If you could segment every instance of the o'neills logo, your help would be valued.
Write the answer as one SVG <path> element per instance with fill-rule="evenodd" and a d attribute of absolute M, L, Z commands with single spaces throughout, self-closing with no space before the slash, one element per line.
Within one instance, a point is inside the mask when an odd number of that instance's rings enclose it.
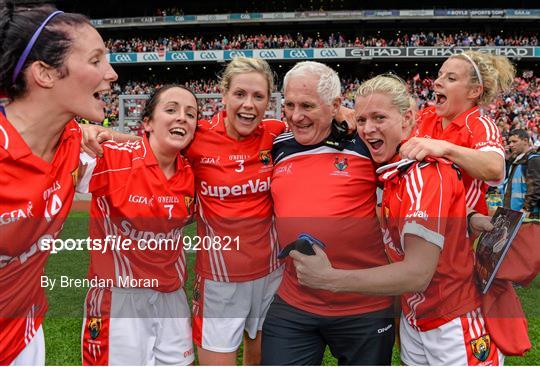
<path fill-rule="evenodd" d="M 254 180 L 256 181 L 250 180 L 245 184 L 230 186 L 213 186 L 204 181 L 201 182 L 201 194 L 205 196 L 217 197 L 221 200 L 229 196 L 237 196 L 249 194 L 269 191 L 270 187 L 270 176 L 266 180 L 262 181 L 260 179 Z"/>

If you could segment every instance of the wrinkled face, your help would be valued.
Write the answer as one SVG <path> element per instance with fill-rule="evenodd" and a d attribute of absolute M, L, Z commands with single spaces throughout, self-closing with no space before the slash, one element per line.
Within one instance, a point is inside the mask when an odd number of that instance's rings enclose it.
<path fill-rule="evenodd" d="M 439 71 L 438 77 L 435 81 L 434 86 L 434 90 L 436 97 L 436 101 L 435 105 L 437 114 L 447 120 L 450 121 L 462 113 L 474 106 L 479 95 L 479 87 L 472 86 L 470 75 L 472 66 L 469 61 L 458 58 L 449 58 L 444 62 Z"/>
<path fill-rule="evenodd" d="M 397 107 L 393 105 L 391 98 L 387 95 L 379 93 L 375 93 L 370 95 L 362 97 L 357 97 L 355 105 L 355 118 L 359 135 L 367 145 L 374 160 L 378 163 L 384 163 L 389 161 L 396 155 L 398 147 L 402 140 L 406 139 L 408 128 L 412 118 L 412 111 L 408 110 L 402 115 Z"/>
<path fill-rule="evenodd" d="M 311 74 L 309 75 L 293 75 L 289 78 L 284 90 L 285 98 L 284 107 L 288 125 L 294 135 L 296 141 L 303 145 L 312 145 L 320 143 L 330 135 L 331 129 L 331 123 L 337 112 L 341 101 L 338 97 L 333 103 L 329 105 L 324 102 L 319 95 L 317 88 L 319 80 L 319 76 Z"/>
<path fill-rule="evenodd" d="M 226 107 L 227 116 L 225 122 L 228 135 L 233 138 L 240 139 L 247 137 L 255 130 L 264 117 L 265 112 L 269 102 L 268 83 L 264 75 L 258 72 L 250 72 L 232 76 L 229 88 L 223 95 L 223 102 Z"/>
<path fill-rule="evenodd" d="M 144 122 L 144 130 L 149 133 L 149 140 L 152 146 L 159 146 L 159 149 L 174 155 L 187 146 L 192 140 L 195 132 L 197 121 L 197 102 L 195 98 L 189 91 L 179 88 L 173 87 L 162 93 L 150 118 Z"/>
<path fill-rule="evenodd" d="M 95 29 L 87 24 L 82 26 L 70 29 L 73 42 L 66 59 L 65 66 L 69 72 L 67 76 L 55 82 L 55 86 L 57 103 L 63 106 L 65 110 L 91 121 L 100 122 L 105 118 L 104 111 L 106 103 L 102 100 L 103 93 L 110 90 L 110 83 L 117 80 L 117 75 L 107 60 L 105 46 L 101 37 Z"/>
<path fill-rule="evenodd" d="M 525 152 L 529 149 L 528 141 L 522 139 L 516 135 L 509 136 L 508 143 L 510 151 L 514 154 L 521 154 Z"/>

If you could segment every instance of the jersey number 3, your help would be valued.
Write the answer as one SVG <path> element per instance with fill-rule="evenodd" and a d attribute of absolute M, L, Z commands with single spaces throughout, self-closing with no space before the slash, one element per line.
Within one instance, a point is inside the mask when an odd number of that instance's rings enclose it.
<path fill-rule="evenodd" d="M 236 170 L 234 171 L 239 173 L 244 171 L 244 160 L 236 160 L 236 161 L 238 164 L 238 168 L 234 169 Z"/>

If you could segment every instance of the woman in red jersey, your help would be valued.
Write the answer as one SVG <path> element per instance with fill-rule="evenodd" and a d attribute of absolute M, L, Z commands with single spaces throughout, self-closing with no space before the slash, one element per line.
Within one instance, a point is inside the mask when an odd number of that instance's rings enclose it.
<path fill-rule="evenodd" d="M 190 365 L 194 359 L 189 306 L 183 288 L 186 277 L 186 264 L 183 248 L 183 228 L 192 215 L 194 204 L 194 177 L 189 163 L 180 153 L 192 140 L 196 129 L 198 112 L 197 99 L 191 91 L 182 86 L 166 85 L 156 91 L 147 103 L 143 115 L 143 125 L 146 135 L 141 141 L 124 143 L 104 142 L 102 157 L 88 162 L 88 169 L 79 186 L 79 191 L 92 192 L 90 237 L 94 244 L 104 246 L 91 251 L 88 278 L 92 282 L 86 298 L 82 340 L 83 364 L 88 365 L 151 365 L 155 364 Z M 111 249 L 112 243 L 127 243 L 127 247 Z M 83 186 L 88 180 L 89 187 Z"/>
<path fill-rule="evenodd" d="M 193 300 L 193 330 L 194 340 L 198 347 L 198 356 L 200 364 L 223 365 L 235 365 L 236 354 L 244 335 L 244 363 L 250 365 L 260 364 L 260 343 L 262 323 L 274 293 L 279 285 L 282 272 L 277 257 L 278 246 L 273 225 L 272 202 L 270 194 L 270 178 L 273 166 L 270 153 L 274 139 L 286 129 L 282 121 L 264 119 L 274 85 L 272 72 L 267 62 L 261 59 L 237 57 L 227 65 L 221 78 L 221 84 L 225 109 L 210 120 L 199 120 L 197 135 L 185 154 L 191 162 L 195 175 L 197 202 L 197 243 L 192 244 L 198 249 L 196 267 L 197 276 Z"/>
<path fill-rule="evenodd" d="M 338 292 L 350 291 L 376 295 L 401 295 L 402 312 L 400 325 L 401 359 L 406 365 L 497 365 L 503 363 L 503 356 L 486 330 L 480 306 L 480 296 L 473 278 L 473 253 L 470 247 L 461 245 L 466 241 L 467 225 L 464 188 L 457 168 L 448 160 L 441 158 L 430 159 L 426 161 L 400 160 L 397 149 L 401 142 L 410 135 L 414 122 L 406 84 L 394 77 L 378 76 L 363 83 L 359 88 L 356 98 L 355 112 L 359 135 L 366 142 L 374 160 L 383 166 L 378 169 L 380 179 L 384 184 L 381 221 L 386 252 L 391 260 L 390 264 L 369 269 L 353 270 L 333 269 L 323 250 L 314 245 L 316 256 L 305 256 L 296 251 L 290 253 L 294 259 L 299 281 L 302 285 Z"/>
<path fill-rule="evenodd" d="M 504 178 L 504 149 L 500 132 L 497 126 L 489 117 L 482 114 L 481 107 L 493 102 L 500 93 L 509 90 L 515 74 L 514 68 L 506 57 L 471 51 L 452 56 L 443 63 L 434 84 L 434 90 L 436 97 L 435 106 L 427 108 L 419 112 L 417 117 L 418 127 L 414 137 L 400 148 L 401 157 L 420 160 L 427 156 L 447 158 L 460 166 L 464 171 L 464 182 L 466 189 L 467 207 L 487 215 L 487 206 L 485 198 L 487 186 L 483 181 L 498 185 Z"/>
<path fill-rule="evenodd" d="M 0 4 L 0 88 L 11 101 L 4 108 L 0 107 L 0 205 L 0 316 L 0 365 L 43 365 L 45 361 L 44 337 L 41 325 L 47 309 L 45 293 L 40 282 L 48 255 L 47 251 L 40 246 L 42 240 L 50 240 L 58 235 L 70 209 L 74 194 L 74 178 L 79 162 L 81 132 L 73 118 L 77 115 L 95 121 L 104 120 L 104 103 L 100 97 L 101 93 L 110 89 L 110 85 L 117 77 L 107 60 L 103 40 L 87 18 L 81 15 L 61 12 L 50 6 L 28 7 L 16 7 L 10 2 Z"/>

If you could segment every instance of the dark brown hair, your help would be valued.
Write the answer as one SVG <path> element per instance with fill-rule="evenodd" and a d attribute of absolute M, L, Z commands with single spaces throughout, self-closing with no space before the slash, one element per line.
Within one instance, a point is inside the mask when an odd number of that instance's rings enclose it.
<path fill-rule="evenodd" d="M 151 119 L 154 112 L 162 94 L 168 90 L 173 88 L 177 88 L 185 90 L 192 94 L 195 99 L 197 108 L 197 118 L 199 118 L 199 105 L 198 100 L 196 96 L 192 90 L 182 85 L 176 84 L 167 84 L 157 89 L 156 89 L 150 97 L 145 106 L 142 115 L 143 119 Z M 147 138 L 149 135 L 147 132 L 146 134 Z"/>
<path fill-rule="evenodd" d="M 40 34 L 33 46 L 20 72 L 13 83 L 12 79 L 14 70 L 21 55 L 35 32 L 49 15 L 57 9 L 50 5 L 43 5 L 30 7 L 26 6 L 18 6 L 9 1 L 0 0 L 0 90 L 4 91 L 10 99 L 15 99 L 25 94 L 27 90 L 27 83 L 24 72 L 34 61 L 41 61 L 58 70 L 62 78 L 68 75 L 68 70 L 64 66 L 65 59 L 72 45 L 73 40 L 69 33 L 69 27 L 73 28 L 91 24 L 88 18 L 81 14 L 69 13 L 61 13 L 50 20 Z"/>

